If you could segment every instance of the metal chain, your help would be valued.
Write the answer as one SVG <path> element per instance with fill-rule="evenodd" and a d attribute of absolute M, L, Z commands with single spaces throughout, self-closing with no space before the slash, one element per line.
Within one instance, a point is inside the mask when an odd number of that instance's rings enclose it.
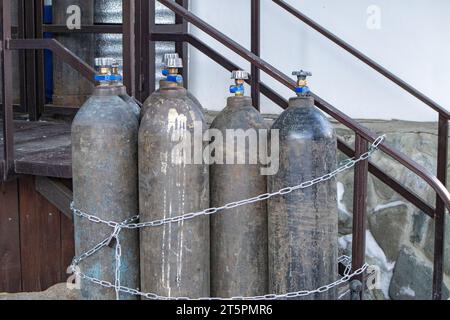
<path fill-rule="evenodd" d="M 270 294 L 258 296 L 224 298 L 212 297 L 199 298 L 179 297 L 173 297 L 161 296 L 154 293 L 148 293 L 142 292 L 136 289 L 129 288 L 91 277 L 79 271 L 74 271 L 75 276 L 82 280 L 86 280 L 106 288 L 115 290 L 122 293 L 138 296 L 151 300 L 169 300 L 204 301 L 212 301 L 243 300 L 268 300 L 291 299 L 309 296 L 315 294 L 327 292 L 341 285 L 348 283 L 353 278 L 365 272 L 369 266 L 368 264 L 364 264 L 361 268 L 350 274 L 345 275 L 344 277 L 334 282 L 316 289 L 308 291 L 306 290 L 281 294 Z"/>
<path fill-rule="evenodd" d="M 71 204 L 71 208 L 76 216 L 87 219 L 91 222 L 103 224 L 115 229 L 111 236 L 101 242 L 92 249 L 74 259 L 71 266 L 71 270 L 79 279 L 83 279 L 107 288 L 113 288 L 116 293 L 116 297 L 119 301 L 121 292 L 142 297 L 153 300 L 268 300 L 285 299 L 303 297 L 318 293 L 323 293 L 350 281 L 354 277 L 363 273 L 368 269 L 367 263 L 351 274 L 351 259 L 346 256 L 341 257 L 338 262 L 346 264 L 346 269 L 344 273 L 344 277 L 332 283 L 310 291 L 301 291 L 288 293 L 279 295 L 275 294 L 271 294 L 262 296 L 244 297 L 220 298 L 208 298 L 192 299 L 185 297 L 179 297 L 175 298 L 160 296 L 153 293 L 145 293 L 138 290 L 121 286 L 121 274 L 120 274 L 122 250 L 119 237 L 122 229 L 137 229 L 151 227 L 156 227 L 193 219 L 200 216 L 209 216 L 217 213 L 253 203 L 267 200 L 276 196 L 289 194 L 297 190 L 304 189 L 332 179 L 337 175 L 353 167 L 359 162 L 367 160 L 374 152 L 378 150 L 379 145 L 384 141 L 385 136 L 379 136 L 371 146 L 368 151 L 357 158 L 352 158 L 345 161 L 343 165 L 334 171 L 319 178 L 305 182 L 297 186 L 284 188 L 274 193 L 267 193 L 256 197 L 227 204 L 221 207 L 208 209 L 171 218 L 144 223 L 133 223 L 140 218 L 137 215 L 121 223 L 113 221 L 107 221 L 95 216 L 83 212 L 75 207 L 74 203 Z M 110 244 L 115 239 L 115 284 L 109 282 L 97 279 L 77 271 L 77 266 L 84 260 L 92 256 Z"/>
<path fill-rule="evenodd" d="M 298 190 L 308 188 L 318 184 L 332 179 L 341 173 L 352 168 L 358 163 L 366 160 L 371 157 L 371 155 L 377 151 L 379 146 L 384 141 L 385 137 L 384 135 L 377 138 L 366 153 L 357 158 L 351 158 L 345 161 L 343 165 L 334 171 L 323 176 L 309 181 L 304 182 L 296 186 L 284 188 L 276 192 L 263 194 L 252 198 L 230 203 L 220 207 L 209 208 L 202 211 L 190 213 L 169 218 L 157 220 L 149 222 L 137 223 L 130 223 L 123 226 L 124 229 L 139 229 L 151 227 L 159 227 L 168 224 L 177 223 L 188 220 L 191 220 L 200 216 L 209 216 L 219 212 L 233 209 L 239 207 L 258 202 L 268 200 L 274 197 L 282 195 L 286 195 Z M 117 222 L 104 220 L 76 209 L 72 203 L 71 207 L 75 215 L 85 218 L 94 223 L 100 223 L 115 228 L 118 224 Z M 136 220 L 140 218 L 138 216 L 131 218 Z"/>

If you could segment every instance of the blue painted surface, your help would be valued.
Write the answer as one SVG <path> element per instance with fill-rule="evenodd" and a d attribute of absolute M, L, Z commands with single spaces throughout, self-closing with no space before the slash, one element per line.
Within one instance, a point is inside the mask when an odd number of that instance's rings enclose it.
<path fill-rule="evenodd" d="M 183 82 L 183 77 L 180 75 L 172 76 L 174 75 L 171 75 L 167 76 L 167 81 L 172 82 L 180 83 Z"/>
<path fill-rule="evenodd" d="M 119 81 L 123 80 L 123 77 L 120 75 L 95 75 L 94 80 L 97 81 Z"/>
<path fill-rule="evenodd" d="M 309 93 L 310 93 L 310 91 L 309 87 L 297 87 L 295 90 L 295 92 L 301 94 L 305 95 Z"/>
<path fill-rule="evenodd" d="M 230 87 L 230 93 L 234 94 L 239 93 L 243 95 L 245 92 L 245 88 L 243 84 L 238 86 L 234 85 Z"/>
<path fill-rule="evenodd" d="M 52 52 L 48 50 L 44 50 L 44 70 L 45 92 L 45 97 L 46 103 L 52 102 L 53 91 L 54 87 L 53 72 L 53 56 Z M 44 5 L 43 12 L 43 24 L 50 24 L 53 22 L 52 5 Z M 53 38 L 53 34 L 45 32 L 43 37 L 47 39 L 49 38 Z"/>

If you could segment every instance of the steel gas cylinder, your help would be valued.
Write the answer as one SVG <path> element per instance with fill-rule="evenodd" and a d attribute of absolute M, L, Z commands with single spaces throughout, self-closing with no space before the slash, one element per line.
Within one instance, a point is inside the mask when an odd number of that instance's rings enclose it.
<path fill-rule="evenodd" d="M 211 216 L 211 296 L 216 297 L 251 296 L 268 294 L 267 209 L 266 202 L 258 202 L 230 210 L 225 214 Z M 262 129 L 268 130 L 261 115 L 252 105 L 252 99 L 244 95 L 244 81 L 249 78 L 248 72 L 240 71 L 234 71 L 232 77 L 237 83 L 229 90 L 236 95 L 229 98 L 226 108 L 219 114 L 211 125 L 211 129 L 219 130 L 223 137 L 227 137 L 227 131 L 234 130 L 233 141 L 226 141 L 223 149 L 214 152 L 223 152 L 222 160 L 230 157 L 226 152 L 231 152 L 234 159 L 245 159 L 244 164 L 226 163 L 212 164 L 210 168 L 211 207 L 219 207 L 231 202 L 253 197 L 265 193 L 267 189 L 267 183 L 266 176 L 262 175 L 260 164 L 250 163 L 250 152 L 258 152 L 257 148 L 251 151 L 249 143 L 245 143 L 245 149 L 235 149 L 235 139 L 244 139 L 253 131 L 258 138 L 258 131 Z"/>
<path fill-rule="evenodd" d="M 186 89 L 177 85 L 161 88 L 160 97 L 155 100 L 148 99 L 146 106 L 147 110 L 141 122 L 139 137 L 139 190 L 141 221 L 151 221 L 174 217 L 208 208 L 209 204 L 209 168 L 202 160 L 203 142 L 202 137 L 207 128 L 202 108 L 188 98 Z M 144 291 L 172 297 L 190 297 L 195 298 L 209 296 L 210 288 L 210 230 L 209 217 L 203 216 L 195 219 L 167 224 L 154 228 L 141 229 L 141 286 Z M 176 81 L 178 77 L 176 70 L 183 63 L 179 60 L 170 62 L 176 67 L 166 81 Z M 195 141 L 195 136 L 200 136 L 200 143 Z M 200 160 L 195 156 L 200 154 Z"/>
<path fill-rule="evenodd" d="M 94 215 L 104 220 L 122 222 L 138 214 L 137 146 L 138 136 L 138 120 L 129 107 L 119 96 L 121 92 L 121 86 L 111 85 L 110 81 L 98 78 L 99 83 L 93 94 L 77 113 L 72 125 L 73 194 L 74 198 L 74 206 L 81 211 Z M 120 234 L 120 239 L 122 250 L 121 285 L 132 288 L 139 288 L 139 247 L 138 232 L 134 230 L 123 230 Z M 111 235 L 113 231 L 110 227 L 92 222 L 80 217 L 75 217 L 75 243 L 77 256 L 86 252 Z M 115 277 L 115 247 L 104 247 L 95 256 L 85 260 L 80 265 L 81 271 L 89 276 L 114 283 Z M 82 280 L 81 289 L 83 297 L 90 300 L 103 299 L 116 299 L 115 289 L 108 289 L 91 283 L 86 280 Z M 136 299 L 131 295 L 121 294 L 120 299 Z"/>
<path fill-rule="evenodd" d="M 330 180 L 311 187 L 268 200 L 269 228 L 269 292 L 279 294 L 304 290 L 313 290 L 337 280 L 338 272 L 338 213 L 336 195 L 336 180 Z M 300 71 L 293 74 L 298 76 L 297 97 L 290 99 L 289 107 L 274 124 L 272 130 L 279 130 L 280 141 L 279 146 L 280 167 L 278 173 L 268 177 L 268 191 L 273 192 L 289 186 L 294 186 L 329 173 L 335 169 L 337 144 L 335 132 L 327 118 L 315 107 L 305 79 L 311 73 Z M 336 291 L 332 290 L 327 292 L 310 296 L 304 299 L 336 299 Z"/>

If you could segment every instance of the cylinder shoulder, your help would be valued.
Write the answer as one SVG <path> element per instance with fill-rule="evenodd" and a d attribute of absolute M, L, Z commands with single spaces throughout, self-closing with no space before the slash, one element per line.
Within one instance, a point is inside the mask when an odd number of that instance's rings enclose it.
<path fill-rule="evenodd" d="M 118 96 L 91 96 L 80 109 L 74 119 L 72 126 L 91 124 L 94 125 L 99 126 L 103 124 L 119 124 L 123 127 L 128 126 L 137 128 L 138 124 L 138 121 L 132 110 L 128 107 L 130 106 Z"/>
<path fill-rule="evenodd" d="M 315 107 L 291 107 L 284 111 L 272 126 L 272 129 L 279 129 L 281 139 L 294 135 L 299 138 L 318 139 L 335 139 L 336 137 L 335 129 L 331 123 L 322 112 Z"/>
<path fill-rule="evenodd" d="M 269 127 L 264 120 L 261 114 L 253 107 L 253 106 L 249 105 L 240 107 L 228 106 L 223 109 L 216 117 L 212 123 L 210 128 L 221 129 L 249 129 L 253 128 L 258 129 L 269 129 Z"/>
<path fill-rule="evenodd" d="M 142 127 L 146 127 L 151 124 L 160 123 L 182 122 L 191 124 L 194 122 L 199 122 L 206 123 L 205 116 L 202 107 L 194 102 L 188 97 L 186 95 L 174 97 L 169 97 L 159 94 L 148 99 L 147 103 L 145 105 L 145 112 L 141 124 Z"/>

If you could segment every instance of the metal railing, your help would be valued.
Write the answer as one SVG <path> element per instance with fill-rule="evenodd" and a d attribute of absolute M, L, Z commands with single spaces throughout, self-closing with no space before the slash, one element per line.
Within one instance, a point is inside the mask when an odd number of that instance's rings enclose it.
<path fill-rule="evenodd" d="M 273 0 L 273 2 L 327 38 L 382 75 L 396 84 L 401 88 L 415 97 L 431 108 L 439 114 L 438 129 L 437 169 L 437 177 L 442 184 L 446 187 L 447 177 L 448 151 L 448 122 L 450 119 L 450 113 L 436 102 L 431 99 L 415 88 L 352 46 L 338 37 L 328 30 L 289 4 L 282 0 Z M 436 197 L 435 223 L 436 237 L 435 246 L 434 250 L 436 255 L 444 254 L 445 220 L 445 205 L 440 197 Z M 438 273 L 442 273 L 442 263 L 439 261 L 435 261 L 434 269 L 438 271 L 434 273 L 433 288 L 434 286 L 433 295 L 436 298 L 441 298 L 442 294 L 441 292 L 442 288 L 438 288 L 442 284 L 442 279 Z"/>
<path fill-rule="evenodd" d="M 292 90 L 296 83 L 289 77 L 260 58 L 260 0 L 251 0 L 251 51 L 246 49 L 190 12 L 187 0 L 158 0 L 177 14 L 176 25 L 156 25 L 154 18 L 155 0 L 123 0 L 123 25 L 115 25 L 87 26 L 82 32 L 104 33 L 123 33 L 124 57 L 124 77 L 129 93 L 143 100 L 155 89 L 154 70 L 155 52 L 155 41 L 173 41 L 177 43 L 177 50 L 181 55 L 186 54 L 187 44 L 196 48 L 229 71 L 240 68 L 215 50 L 187 32 L 187 24 L 191 23 L 251 63 L 252 76 L 250 82 L 255 107 L 259 109 L 259 98 L 261 93 L 283 108 L 287 108 L 288 102 L 268 86 L 259 80 L 261 70 Z M 365 264 L 365 234 L 367 183 L 369 172 L 378 178 L 426 214 L 435 219 L 435 243 L 433 289 L 433 299 L 441 299 L 442 295 L 445 217 L 446 209 L 450 211 L 450 195 L 445 187 L 447 162 L 449 113 L 443 108 L 367 57 L 284 2 L 273 0 L 278 4 L 376 70 L 425 103 L 439 113 L 439 132 L 437 177 L 402 153 L 385 143 L 380 145 L 380 150 L 422 178 L 436 193 L 436 207 L 432 207 L 412 191 L 371 162 L 365 161 L 358 164 L 355 169 L 353 237 L 353 269 L 356 270 Z M 91 81 L 94 70 L 55 40 L 41 39 L 11 39 L 11 21 L 8 12 L 12 0 L 1 0 L 3 4 L 2 39 L 1 46 L 3 87 L 4 151 L 5 162 L 2 175 L 6 179 L 14 175 L 14 143 L 11 74 L 11 50 L 33 50 L 50 49 Z M 329 103 L 313 93 L 316 106 L 356 133 L 355 151 L 341 140 L 337 140 L 339 149 L 348 156 L 359 156 L 368 151 L 368 143 L 375 141 L 376 135 Z M 34 8 L 35 12 L 32 23 L 35 29 L 35 37 L 42 38 L 43 31 L 54 32 L 70 32 L 59 26 L 46 26 L 42 24 L 42 15 L 39 10 L 43 4 L 43 0 L 37 0 Z M 33 114 L 38 114 L 39 91 L 43 89 L 43 79 L 27 79 L 27 86 L 34 87 L 37 91 L 35 99 L 38 103 L 33 105 L 36 109 L 30 112 L 30 118 L 34 119 Z M 38 65 L 36 70 L 43 67 Z"/>
<path fill-rule="evenodd" d="M 433 289 L 433 299 L 441 299 L 442 295 L 445 218 L 445 209 L 450 210 L 450 196 L 445 186 L 446 176 L 448 141 L 448 113 L 441 107 L 402 81 L 386 70 L 385 75 L 388 75 L 400 85 L 438 110 L 440 114 L 439 129 L 438 160 L 438 178 L 430 173 L 427 169 L 415 162 L 405 155 L 385 143 L 379 146 L 382 151 L 423 179 L 436 192 L 437 203 L 432 215 L 435 220 L 435 243 Z M 250 62 L 252 66 L 253 78 L 259 79 L 259 69 L 289 88 L 295 88 L 295 82 L 267 62 L 259 58 L 260 24 L 259 18 L 260 12 L 259 0 L 251 0 L 252 52 L 248 50 L 181 6 L 169 0 L 160 0 L 161 3 L 234 52 Z M 357 165 L 355 169 L 353 236 L 353 265 L 354 271 L 364 265 L 365 257 L 366 211 L 367 186 L 369 167 L 369 162 L 365 161 Z M 368 142 L 374 142 L 376 138 L 375 134 L 352 119 L 317 95 L 313 94 L 316 106 L 355 132 L 356 136 L 354 155 L 358 156 L 368 151 Z M 159 34 L 152 40 L 173 40 L 186 41 L 192 44 L 195 40 L 199 45 L 199 40 L 189 35 L 184 39 L 175 34 Z M 269 90 L 263 90 L 259 81 L 257 85 L 252 87 L 252 97 Z M 284 108 L 286 104 L 272 92 L 267 96 Z M 203 45 L 202 53 L 213 56 L 214 50 Z M 423 200 L 414 195 L 415 201 L 425 204 Z M 344 148 L 341 141 L 338 146 L 348 152 L 348 145 Z M 404 189 L 397 185 L 389 184 L 395 189 Z M 251 83 L 255 85 L 255 80 Z"/>

